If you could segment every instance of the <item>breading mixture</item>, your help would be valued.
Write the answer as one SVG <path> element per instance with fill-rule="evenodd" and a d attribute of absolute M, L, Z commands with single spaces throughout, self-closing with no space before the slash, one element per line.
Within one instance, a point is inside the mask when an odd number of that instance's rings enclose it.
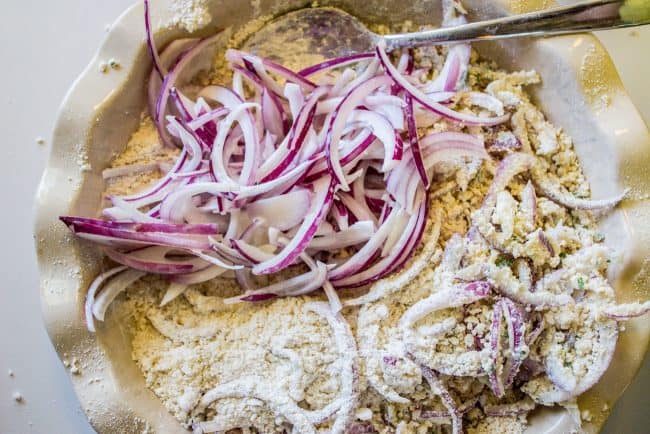
<path fill-rule="evenodd" d="M 555 197 L 537 197 L 531 183 L 549 177 L 579 199 L 590 195 L 570 138 L 548 121 L 531 102 L 524 89 L 541 81 L 535 71 L 504 72 L 473 54 L 465 86 L 451 106 L 464 113 L 511 114 L 510 121 L 496 127 L 462 127 L 440 118 L 427 127 L 430 131 L 460 130 L 483 137 L 492 160 L 462 160 L 437 166 L 430 195 L 430 212 L 425 237 L 416 254 L 400 272 L 374 284 L 370 290 L 344 297 L 343 321 L 326 308 L 309 302 L 326 300 L 321 294 L 274 299 L 265 303 L 225 305 L 221 299 L 241 292 L 229 275 L 188 288 L 182 295 L 161 306 L 168 283 L 152 275 L 138 281 L 126 292 L 126 303 L 119 305 L 133 320 L 133 358 L 145 375 L 146 383 L 183 425 L 201 432 L 239 428 L 261 432 L 305 432 L 336 430 L 351 420 L 347 433 L 405 433 L 446 432 L 462 418 L 467 432 L 523 432 L 527 414 L 536 404 L 569 403 L 597 379 L 604 361 L 610 359 L 618 324 L 603 313 L 615 298 L 606 278 L 612 255 L 595 229 L 592 213 L 559 205 Z M 177 152 L 159 145 L 154 125 L 147 117 L 113 166 L 168 161 Z M 128 194 L 159 176 L 150 174 L 111 178 L 107 193 Z M 430 77 L 439 71 L 447 49 L 416 49 L 416 66 L 427 68 Z M 502 170 L 511 171 L 500 190 L 489 190 L 494 181 Z M 515 161 L 523 154 L 536 161 L 535 170 L 528 162 Z M 482 100 L 474 91 L 484 92 L 496 99 Z"/>
<path fill-rule="evenodd" d="M 617 343 L 619 322 L 650 312 L 650 302 L 618 305 L 608 277 L 618 259 L 597 229 L 594 211 L 607 212 L 625 196 L 593 201 L 570 138 L 533 104 L 526 90 L 542 81 L 535 71 L 506 72 L 478 56 L 467 44 L 406 50 L 390 58 L 380 43 L 374 52 L 322 62 L 297 72 L 251 53 L 229 49 L 210 62 L 215 41 L 227 34 L 173 41 L 159 54 L 148 25 L 148 43 L 156 64 L 148 83 L 149 109 L 125 149 L 102 174 L 108 183 L 102 217 L 61 216 L 76 235 L 99 244 L 117 266 L 100 274 L 88 289 L 84 313 L 90 331 L 109 309 L 126 324 L 132 337 L 132 356 L 150 388 L 183 426 L 196 432 L 317 433 L 522 433 L 531 412 L 541 406 L 563 406 L 573 418 L 576 430 L 594 415 L 577 406 L 577 397 L 597 383 L 609 365 Z M 200 1 L 191 0 L 184 24 L 190 29 L 210 19 Z M 445 1 L 443 26 L 465 22 L 459 2 Z M 204 62 L 213 70 L 196 72 Z"/>

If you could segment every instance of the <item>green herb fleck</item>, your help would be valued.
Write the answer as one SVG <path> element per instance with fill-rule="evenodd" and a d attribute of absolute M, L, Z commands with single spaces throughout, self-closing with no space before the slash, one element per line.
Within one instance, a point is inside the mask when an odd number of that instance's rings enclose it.
<path fill-rule="evenodd" d="M 567 367 L 572 368 L 572 362 L 570 361 L 564 361 L 564 366 Z"/>
<path fill-rule="evenodd" d="M 565 252 L 560 252 L 559 255 L 560 258 L 563 259 L 567 257 L 565 256 L 567 256 Z"/>
<path fill-rule="evenodd" d="M 498 266 L 511 266 L 513 263 L 513 259 L 509 257 L 505 256 L 500 256 L 496 259 L 495 264 Z"/>
<path fill-rule="evenodd" d="M 577 281 L 579 289 L 584 289 L 585 287 L 585 282 L 584 278 L 580 276 L 581 277 L 578 277 Z"/>

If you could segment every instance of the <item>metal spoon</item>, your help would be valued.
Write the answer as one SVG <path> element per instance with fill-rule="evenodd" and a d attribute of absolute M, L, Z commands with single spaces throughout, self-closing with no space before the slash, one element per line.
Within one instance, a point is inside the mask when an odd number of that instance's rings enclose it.
<path fill-rule="evenodd" d="M 625 5 L 625 0 L 593 0 L 524 14 L 510 16 L 456 26 L 418 32 L 387 35 L 380 35 L 370 31 L 356 18 L 338 9 L 330 8 L 308 8 L 291 12 L 274 19 L 248 38 L 242 48 L 281 62 L 286 61 L 288 56 L 295 60 L 304 57 L 332 58 L 352 54 L 372 51 L 377 44 L 384 42 L 388 51 L 403 47 L 407 47 L 520 37 L 539 37 L 643 25 L 650 23 L 650 6 L 638 6 L 634 9 Z"/>

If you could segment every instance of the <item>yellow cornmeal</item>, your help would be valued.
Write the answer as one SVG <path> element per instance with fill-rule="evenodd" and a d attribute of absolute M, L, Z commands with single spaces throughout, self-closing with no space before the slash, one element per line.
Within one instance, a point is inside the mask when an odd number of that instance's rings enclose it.
<path fill-rule="evenodd" d="M 134 284 L 115 308 L 122 310 L 119 317 L 132 319 L 133 359 L 141 369 L 147 385 L 186 428 L 217 416 L 248 423 L 260 432 L 278 432 L 288 428 L 284 418 L 272 412 L 263 402 L 252 398 L 219 400 L 202 410 L 198 404 L 204 393 L 225 382 L 255 375 L 295 401 L 302 409 L 319 410 L 337 398 L 341 384 L 340 355 L 328 324 L 318 316 L 301 308 L 309 301 L 326 299 L 320 292 L 310 296 L 272 300 L 266 303 L 225 306 L 220 300 L 239 291 L 233 279 L 220 279 L 194 286 L 164 307 L 159 305 L 168 283 L 155 276 L 148 276 Z M 440 265 L 441 252 L 454 234 L 466 234 L 492 180 L 497 162 L 488 161 L 479 166 L 464 161 L 446 164 L 438 170 L 432 186 L 432 199 L 427 230 L 431 232 L 440 218 L 440 234 L 434 254 L 426 257 L 418 276 L 381 299 L 359 307 L 346 307 L 343 312 L 360 348 L 360 378 L 361 396 L 354 423 L 372 423 L 379 432 L 437 432 L 439 424 L 416 417 L 419 405 L 441 410 L 445 408 L 420 378 L 418 368 L 402 357 L 392 366 L 382 361 L 384 356 L 396 354 L 405 330 L 400 328 L 400 319 L 413 305 L 448 283 L 455 271 Z M 487 91 L 500 100 L 512 115 L 512 121 L 506 124 L 566 189 L 581 197 L 589 197 L 589 188 L 582 173 L 570 139 L 562 131 L 549 124 L 527 96 L 522 86 L 540 82 L 535 72 L 517 72 L 509 74 L 479 60 L 474 53 L 467 80 L 472 90 Z M 485 339 L 490 319 L 490 302 L 478 302 L 467 305 L 468 316 L 459 318 L 459 309 L 447 309 L 428 316 L 417 324 L 419 328 L 446 322 L 457 322 L 434 343 L 413 347 L 418 355 L 435 363 L 460 351 L 469 351 L 476 339 Z M 593 220 L 588 212 L 572 211 L 539 197 L 536 226 L 546 231 L 553 246 L 569 255 L 594 242 Z M 164 148 L 158 143 L 155 128 L 147 117 L 112 166 L 174 159 L 178 151 Z M 465 416 L 466 430 L 471 433 L 521 433 L 526 425 L 525 417 L 487 418 L 476 408 Z M 548 331 L 531 352 L 542 353 L 552 348 L 555 330 L 578 328 L 578 318 L 568 319 L 563 309 L 547 310 Z M 485 379 L 440 377 L 461 403 L 485 389 Z M 124 195 L 154 180 L 160 173 L 155 172 L 111 180 L 107 191 Z M 469 243 L 464 261 L 497 265 L 500 253 L 482 243 Z M 500 200 L 518 203 L 527 179 L 517 176 Z M 415 59 L 438 70 L 445 52 L 418 51 Z M 389 402 L 381 396 L 389 389 L 412 401 L 408 404 Z M 540 255 L 541 274 L 552 271 L 547 258 Z M 421 247 L 405 269 L 415 266 L 426 248 Z M 467 131 L 489 137 L 490 129 L 473 127 Z M 596 341 L 586 341 L 582 356 L 588 357 Z M 441 121 L 431 128 L 438 132 L 453 127 Z M 456 110 L 478 110 L 459 101 Z M 522 392 L 507 395 L 509 401 L 522 398 Z M 492 222 L 505 221 L 507 216 L 494 216 Z M 570 374 L 578 378 L 585 373 L 578 370 Z M 535 391 L 549 386 L 542 381 Z M 326 429 L 330 421 L 317 426 Z"/>
<path fill-rule="evenodd" d="M 173 148 L 164 146 L 160 143 L 157 131 L 151 119 L 148 116 L 143 118 L 139 128 L 131 137 L 127 146 L 112 162 L 111 167 L 118 167 L 128 165 L 155 162 L 161 162 L 172 163 L 178 156 L 180 152 L 178 148 Z M 133 193 L 154 181 L 161 176 L 160 171 L 154 171 L 119 177 L 109 179 L 106 191 L 107 194 L 118 195 L 128 195 Z"/>

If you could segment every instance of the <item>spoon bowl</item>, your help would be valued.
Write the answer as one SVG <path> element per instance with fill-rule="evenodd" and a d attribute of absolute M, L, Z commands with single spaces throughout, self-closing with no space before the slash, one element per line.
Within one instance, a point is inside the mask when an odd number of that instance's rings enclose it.
<path fill-rule="evenodd" d="M 458 18 L 453 26 L 408 33 L 380 35 L 371 31 L 355 17 L 339 9 L 324 7 L 299 9 L 277 17 L 248 38 L 242 48 L 282 64 L 300 67 L 314 61 L 316 57 L 326 59 L 373 51 L 376 45 L 384 43 L 388 52 L 399 48 L 460 42 L 480 41 L 519 37 L 543 37 L 552 35 L 581 33 L 586 31 L 610 29 L 643 25 L 650 23 L 650 4 L 645 11 L 642 6 L 630 12 L 625 0 L 590 0 L 574 4 L 533 12 L 470 23 Z"/>
<path fill-rule="evenodd" d="M 316 56 L 321 59 L 335 58 L 360 53 L 372 51 L 374 47 L 382 38 L 369 30 L 355 17 L 339 9 L 327 7 L 294 10 L 279 17 L 270 22 L 254 33 L 244 42 L 242 49 L 270 59 L 281 64 L 290 64 L 299 68 L 312 64 L 311 60 Z"/>

